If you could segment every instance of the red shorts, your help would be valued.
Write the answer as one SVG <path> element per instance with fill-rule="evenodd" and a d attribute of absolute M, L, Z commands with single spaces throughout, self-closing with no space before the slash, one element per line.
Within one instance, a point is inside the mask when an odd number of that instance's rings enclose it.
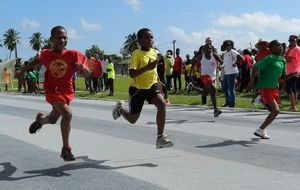
<path fill-rule="evenodd" d="M 37 82 L 32 82 L 31 86 L 32 84 L 32 87 L 38 87 L 38 86 Z"/>
<path fill-rule="evenodd" d="M 269 104 L 273 103 L 274 99 L 278 104 L 279 102 L 279 93 L 278 88 L 262 88 L 264 89 L 260 89 L 259 91 L 263 101 L 268 104 Z"/>
<path fill-rule="evenodd" d="M 208 75 L 201 75 L 201 78 L 200 78 L 203 84 L 205 85 L 209 85 L 213 84 L 215 80 L 210 76 Z"/>
<path fill-rule="evenodd" d="M 74 96 L 72 96 L 64 94 L 50 93 L 52 94 L 48 94 L 44 95 L 46 96 L 46 101 L 50 104 L 54 103 L 52 102 L 62 101 L 69 105 L 70 105 L 70 103 L 74 98 Z"/>

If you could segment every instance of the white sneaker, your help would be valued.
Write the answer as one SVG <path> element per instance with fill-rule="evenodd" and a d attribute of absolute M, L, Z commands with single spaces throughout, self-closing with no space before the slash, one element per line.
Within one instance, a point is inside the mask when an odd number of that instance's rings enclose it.
<path fill-rule="evenodd" d="M 120 110 L 122 107 L 124 103 L 123 101 L 119 101 L 115 104 L 117 105 L 113 108 L 112 115 L 114 120 L 118 119 L 121 115 Z"/>
<path fill-rule="evenodd" d="M 270 139 L 270 138 L 269 134 L 268 136 L 265 130 L 260 129 L 256 129 L 254 133 L 254 135 L 259 137 L 263 139 Z"/>
<path fill-rule="evenodd" d="M 261 95 L 259 94 L 252 100 L 252 104 L 255 106 L 260 104 L 261 102 Z"/>
<path fill-rule="evenodd" d="M 189 82 L 187 86 L 187 90 L 186 88 L 187 93 L 191 92 L 192 90 L 192 84 L 193 86 L 192 82 Z"/>
<path fill-rule="evenodd" d="M 161 135 L 163 136 L 157 137 L 156 142 L 156 147 L 157 149 L 162 148 L 172 147 L 174 144 L 168 139 L 166 134 Z"/>

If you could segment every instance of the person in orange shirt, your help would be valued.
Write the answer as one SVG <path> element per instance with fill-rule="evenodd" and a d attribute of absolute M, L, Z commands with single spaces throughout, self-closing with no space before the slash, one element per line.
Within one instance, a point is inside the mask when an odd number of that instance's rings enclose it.
<path fill-rule="evenodd" d="M 86 90 L 89 90 L 91 94 L 94 91 L 93 88 L 92 84 L 93 78 L 92 74 L 94 70 L 95 58 L 96 57 L 92 57 L 90 52 L 85 53 L 88 55 L 86 55 L 87 57 L 87 66 L 89 69 L 91 73 L 91 75 L 85 77 L 85 80 Z"/>
<path fill-rule="evenodd" d="M 10 81 L 11 76 L 11 72 L 8 70 L 6 69 L 8 68 L 4 68 L 2 75 L 3 80 L 5 87 L 5 91 L 8 91 L 8 84 L 9 86 L 11 79 Z"/>
<path fill-rule="evenodd" d="M 297 110 L 296 106 L 297 102 L 297 91 L 296 87 L 298 78 L 298 76 L 294 76 L 296 74 L 294 73 L 300 73 L 300 48 L 297 44 L 297 36 L 295 35 L 290 35 L 289 38 L 289 47 L 287 51 L 285 56 L 286 62 L 286 71 L 288 76 L 291 75 L 293 76 L 287 80 L 286 81 L 286 93 L 288 94 L 290 102 L 291 102 L 291 106 L 289 110 L 289 111 L 296 112 Z"/>

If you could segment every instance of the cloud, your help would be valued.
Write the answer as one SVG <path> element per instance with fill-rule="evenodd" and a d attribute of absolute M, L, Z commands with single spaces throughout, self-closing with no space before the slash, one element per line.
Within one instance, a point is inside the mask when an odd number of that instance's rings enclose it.
<path fill-rule="evenodd" d="M 90 23 L 83 18 L 81 18 L 80 21 L 80 23 L 83 29 L 86 31 L 94 32 L 95 31 L 100 31 L 101 27 L 101 25 L 99 24 Z"/>
<path fill-rule="evenodd" d="M 68 30 L 68 38 L 74 40 L 81 40 L 85 39 L 85 37 L 81 35 L 78 34 L 76 30 L 72 29 L 68 29 L 67 32 Z"/>
<path fill-rule="evenodd" d="M 295 18 L 289 19 L 285 19 L 280 16 L 276 14 L 271 14 L 260 12 L 256 12 L 252 13 L 245 13 L 241 15 L 237 16 L 228 15 L 222 16 L 213 21 L 214 24 L 218 26 L 225 27 L 244 27 L 263 33 L 269 31 L 273 31 L 275 30 L 279 32 L 296 33 L 296 34 L 300 33 L 300 29 L 299 27 L 300 23 L 300 19 Z"/>
<path fill-rule="evenodd" d="M 171 39 L 175 39 L 176 43 L 179 48 L 183 46 L 186 51 L 186 53 L 190 53 L 194 51 L 194 50 L 198 50 L 199 47 L 205 43 L 205 38 L 207 37 L 211 37 L 213 41 L 213 45 L 220 51 L 220 47 L 224 40 L 230 39 L 234 41 L 235 43 L 235 47 L 238 49 L 252 48 L 259 38 L 256 34 L 255 32 L 244 32 L 237 30 L 222 30 L 214 28 L 207 28 L 203 30 L 199 31 L 194 31 L 189 33 L 184 30 L 184 29 L 177 27 L 173 26 L 169 26 L 168 31 L 170 37 L 171 35 Z"/>
<path fill-rule="evenodd" d="M 40 25 L 37 21 L 31 20 L 27 19 L 29 18 L 24 18 L 21 23 L 21 26 L 26 29 L 35 29 L 40 27 Z"/>
<path fill-rule="evenodd" d="M 125 0 L 125 3 L 131 6 L 135 13 L 136 12 L 137 12 L 141 10 L 141 5 L 142 5 L 140 1 L 141 0 Z"/>

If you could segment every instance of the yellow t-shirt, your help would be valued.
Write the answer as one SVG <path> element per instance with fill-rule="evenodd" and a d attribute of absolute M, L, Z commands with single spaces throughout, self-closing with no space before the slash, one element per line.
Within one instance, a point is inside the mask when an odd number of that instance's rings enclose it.
<path fill-rule="evenodd" d="M 138 49 L 133 52 L 130 63 L 130 68 L 128 69 L 135 69 L 133 70 L 139 69 L 144 67 L 148 64 L 149 60 L 152 62 L 156 60 L 157 58 L 157 52 L 155 49 L 151 49 L 148 51 L 144 51 L 140 49 Z M 134 77 L 130 85 L 139 89 L 150 89 L 152 85 L 158 82 L 158 76 L 156 66 L 154 69 L 150 70 L 147 71 L 136 77 Z"/>

